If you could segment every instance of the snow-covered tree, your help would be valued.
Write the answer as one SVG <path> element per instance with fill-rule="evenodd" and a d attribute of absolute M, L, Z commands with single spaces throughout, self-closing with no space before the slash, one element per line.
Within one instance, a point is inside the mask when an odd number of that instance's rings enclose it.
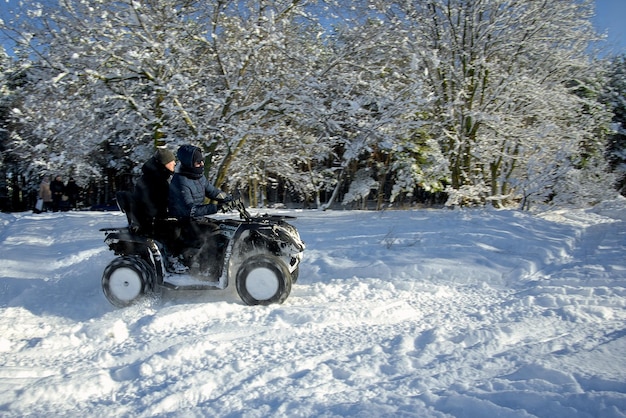
<path fill-rule="evenodd" d="M 406 67 L 411 64 L 402 49 L 403 36 L 391 32 L 382 16 L 372 15 L 365 2 L 352 2 L 349 8 L 344 4 L 329 4 L 336 15 L 329 13 L 325 20 L 331 22 L 319 36 L 318 47 L 300 77 L 303 81 L 291 102 L 290 113 L 304 131 L 319 144 L 325 152 L 314 157 L 315 164 L 307 163 L 306 167 L 316 173 L 311 175 L 318 205 L 323 208 L 330 206 L 339 196 L 339 191 L 350 187 L 350 182 L 358 178 L 360 183 L 373 184 L 371 191 L 376 191 L 377 206 L 381 208 L 386 184 L 390 180 L 399 184 L 394 195 L 406 190 L 412 191 L 416 186 L 411 174 L 407 177 L 395 162 L 397 158 L 408 160 L 416 155 L 408 156 L 416 150 L 406 143 L 423 122 L 419 115 L 423 99 L 420 93 L 420 81 L 406 76 Z M 319 202 L 320 191 L 334 190 L 327 202 Z M 353 195 L 349 192 L 342 200 L 344 204 Z M 372 179 L 362 179 L 363 172 Z"/>
<path fill-rule="evenodd" d="M 273 127 L 276 105 L 272 90 L 283 69 L 285 49 L 283 23 L 297 15 L 299 1 L 260 1 L 213 2 L 178 0 L 158 0 L 147 2 L 125 0 L 116 2 L 68 0 L 48 8 L 39 3 L 26 1 L 23 11 L 17 11 L 14 26 L 4 30 L 14 30 L 19 53 L 32 59 L 26 63 L 31 82 L 25 92 L 20 118 L 33 128 L 36 139 L 33 144 L 22 138 L 23 150 L 29 157 L 60 161 L 90 161 L 89 151 L 101 151 L 104 144 L 112 144 L 124 153 L 130 162 L 137 164 L 145 159 L 154 145 L 167 143 L 174 147 L 186 141 L 199 145 L 207 152 L 207 169 L 219 184 L 225 180 L 231 163 L 242 149 Z M 283 155 L 278 147 L 274 156 L 279 159 Z"/>
<path fill-rule="evenodd" d="M 429 113 L 431 133 L 437 140 L 448 161 L 450 176 L 450 192 L 458 204 L 464 202 L 506 201 L 517 198 L 525 191 L 550 189 L 549 183 L 535 184 L 540 180 L 550 181 L 551 177 L 532 174 L 544 173 L 557 165 L 563 167 L 579 151 L 577 145 L 594 135 L 597 127 L 589 118 L 581 117 L 586 110 L 586 103 L 571 90 L 571 83 L 589 75 L 586 47 L 596 38 L 591 22 L 593 1 L 557 0 L 531 2 L 512 0 L 468 1 L 460 0 L 429 0 L 421 2 L 382 2 L 380 7 L 399 25 L 407 28 L 407 46 L 415 56 L 428 91 L 433 97 Z"/>
<path fill-rule="evenodd" d="M 499 204 L 573 200 L 577 181 L 590 202 L 594 183 L 604 175 L 602 127 L 608 114 L 597 103 L 597 89 L 587 46 L 596 37 L 591 24 L 592 0 L 480 0 L 430 0 L 418 2 L 363 0 L 346 3 L 338 0 L 242 0 L 209 2 L 200 0 L 64 0 L 54 4 L 23 0 L 11 19 L 0 23 L 0 29 L 15 42 L 14 70 L 22 77 L 11 114 L 15 123 L 8 151 L 25 159 L 33 170 L 68 170 L 86 176 L 137 169 L 157 145 L 191 143 L 202 147 L 207 156 L 206 173 L 219 185 L 248 190 L 251 203 L 261 205 L 273 191 L 314 202 L 323 208 L 337 202 L 374 198 L 379 209 L 385 200 L 403 200 L 417 189 L 439 192 L 447 186 L 451 204 Z"/>
<path fill-rule="evenodd" d="M 0 182 L 4 183 L 5 169 L 5 151 L 7 146 L 10 129 L 9 124 L 9 117 L 11 109 L 13 106 L 13 97 L 12 90 L 9 85 L 10 69 L 8 68 L 9 62 L 8 58 L 3 48 L 0 47 L 0 177 Z"/>

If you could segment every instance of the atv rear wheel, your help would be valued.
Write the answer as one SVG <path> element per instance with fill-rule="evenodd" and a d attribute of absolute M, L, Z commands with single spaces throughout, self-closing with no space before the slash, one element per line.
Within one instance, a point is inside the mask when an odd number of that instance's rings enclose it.
<path fill-rule="evenodd" d="M 267 254 L 262 254 L 251 257 L 243 262 L 238 271 L 236 277 L 236 285 L 237 291 L 241 299 L 248 305 L 267 305 L 275 303 L 280 304 L 284 302 L 291 292 L 292 282 L 291 274 L 283 261 L 277 257 Z"/>
<path fill-rule="evenodd" d="M 109 302 L 117 307 L 124 307 L 129 306 L 136 302 L 146 291 L 148 287 L 152 284 L 153 272 L 148 263 L 139 257 L 133 256 L 123 256 L 115 259 L 105 268 L 102 278 L 102 287 L 105 295 Z"/>

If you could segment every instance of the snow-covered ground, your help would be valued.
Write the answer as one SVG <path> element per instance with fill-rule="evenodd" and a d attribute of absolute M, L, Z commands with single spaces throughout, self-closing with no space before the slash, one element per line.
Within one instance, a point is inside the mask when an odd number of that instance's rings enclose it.
<path fill-rule="evenodd" d="M 143 417 L 156 416 L 179 417 L 459 417 L 626 417 L 626 201 L 606 202 L 592 209 L 552 211 L 537 215 L 515 211 L 478 210 L 348 211 L 282 211 L 299 217 L 294 221 L 307 245 L 298 283 L 284 305 L 245 307 L 234 290 L 206 292 L 169 292 L 126 309 L 113 308 L 104 297 L 100 286 L 101 272 L 114 256 L 104 244 L 99 228 L 126 224 L 120 212 L 25 213 L 0 215 L 0 417 Z"/>

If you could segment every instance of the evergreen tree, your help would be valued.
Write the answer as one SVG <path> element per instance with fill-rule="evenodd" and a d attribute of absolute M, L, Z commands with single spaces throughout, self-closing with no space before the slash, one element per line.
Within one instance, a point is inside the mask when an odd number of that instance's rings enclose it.
<path fill-rule="evenodd" d="M 617 177 L 617 188 L 622 195 L 626 195 L 626 56 L 622 55 L 613 57 L 609 65 L 605 90 L 601 100 L 612 113 L 612 124 L 610 128 L 609 138 L 607 150 L 608 159 L 612 169 Z"/>

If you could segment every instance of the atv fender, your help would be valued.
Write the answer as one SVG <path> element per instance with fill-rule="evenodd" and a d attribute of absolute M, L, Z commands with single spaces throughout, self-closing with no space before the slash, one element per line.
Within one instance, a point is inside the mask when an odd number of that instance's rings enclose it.
<path fill-rule="evenodd" d="M 151 265 L 154 270 L 157 284 L 162 284 L 165 273 L 165 264 L 163 260 L 163 253 L 158 242 L 151 238 L 134 234 L 126 230 L 115 230 L 107 233 L 104 241 L 113 252 L 117 255 L 125 256 L 134 255 L 139 256 Z"/>

